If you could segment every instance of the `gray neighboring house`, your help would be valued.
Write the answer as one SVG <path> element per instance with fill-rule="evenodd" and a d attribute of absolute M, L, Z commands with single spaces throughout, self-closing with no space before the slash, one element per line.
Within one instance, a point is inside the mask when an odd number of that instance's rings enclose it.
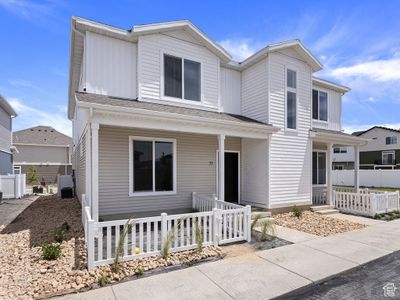
<path fill-rule="evenodd" d="M 17 116 L 16 112 L 14 110 L 8 102 L 0 95 L 0 175 L 5 175 L 13 173 L 13 153 L 15 149 L 12 145 L 12 119 Z"/>
<path fill-rule="evenodd" d="M 57 180 L 57 175 L 64 175 L 71 174 L 72 165 L 71 162 L 71 154 L 72 138 L 59 132 L 53 128 L 48 126 L 38 126 L 14 132 L 13 135 L 14 145 L 18 151 L 14 157 L 14 173 L 25 173 L 27 174 L 30 167 L 36 168 L 38 172 L 38 178 L 40 181 L 43 177 L 47 184 L 55 183 Z"/>

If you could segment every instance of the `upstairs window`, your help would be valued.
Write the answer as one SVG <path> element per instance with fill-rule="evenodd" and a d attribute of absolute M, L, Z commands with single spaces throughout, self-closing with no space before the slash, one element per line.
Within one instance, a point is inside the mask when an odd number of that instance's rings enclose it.
<path fill-rule="evenodd" d="M 335 147 L 333 152 L 336 153 L 347 153 L 347 148 L 345 147 Z"/>
<path fill-rule="evenodd" d="M 288 69 L 286 71 L 286 127 L 289 129 L 296 129 L 297 127 L 297 75 L 296 71 L 295 71 Z"/>
<path fill-rule="evenodd" d="M 396 136 L 392 136 L 390 137 L 386 137 L 386 144 L 388 145 L 393 144 L 397 144 L 397 138 Z"/>
<path fill-rule="evenodd" d="M 201 64 L 198 62 L 169 55 L 164 55 L 164 95 L 170 97 L 178 98 L 187 100 L 200 101 L 201 99 Z"/>
<path fill-rule="evenodd" d="M 328 117 L 328 96 L 326 92 L 321 91 L 317 90 L 313 90 L 312 92 L 313 114 L 313 119 L 323 121 L 327 121 Z"/>

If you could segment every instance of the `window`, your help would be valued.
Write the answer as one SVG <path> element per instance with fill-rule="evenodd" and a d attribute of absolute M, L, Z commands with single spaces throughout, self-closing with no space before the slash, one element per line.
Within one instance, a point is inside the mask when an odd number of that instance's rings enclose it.
<path fill-rule="evenodd" d="M 312 97 L 313 115 L 313 119 L 324 121 L 327 121 L 328 117 L 328 96 L 326 92 L 321 91 L 317 90 L 313 90 L 312 93 Z"/>
<path fill-rule="evenodd" d="M 164 55 L 164 95 L 166 96 L 188 100 L 199 101 L 201 100 L 201 64 L 198 62 L 169 55 Z"/>
<path fill-rule="evenodd" d="M 344 170 L 344 165 L 334 165 L 333 168 L 333 170 Z"/>
<path fill-rule="evenodd" d="M 13 168 L 14 174 L 17 174 L 15 175 L 20 174 L 21 174 L 21 166 L 14 166 Z"/>
<path fill-rule="evenodd" d="M 157 139 L 138 137 L 130 137 L 130 195 L 137 195 L 175 193 L 175 161 L 176 157 L 175 142 L 174 140 Z"/>
<path fill-rule="evenodd" d="M 287 77 L 286 84 L 287 82 L 286 95 L 286 127 L 290 129 L 296 129 L 297 127 L 297 88 L 296 90 L 297 82 L 297 76 L 296 71 L 291 70 L 287 68 Z"/>
<path fill-rule="evenodd" d="M 397 144 L 397 138 L 396 136 L 392 136 L 390 137 L 386 137 L 386 144 L 388 145 L 393 144 Z"/>
<path fill-rule="evenodd" d="M 395 151 L 383 151 L 382 154 L 382 164 L 384 165 L 395 164 Z"/>
<path fill-rule="evenodd" d="M 326 184 L 326 153 L 324 152 L 313 152 L 313 159 L 312 163 L 313 171 L 312 170 L 313 184 L 315 185 L 319 185 Z"/>
<path fill-rule="evenodd" d="M 335 147 L 333 151 L 335 153 L 347 153 L 347 148 L 345 147 Z"/>

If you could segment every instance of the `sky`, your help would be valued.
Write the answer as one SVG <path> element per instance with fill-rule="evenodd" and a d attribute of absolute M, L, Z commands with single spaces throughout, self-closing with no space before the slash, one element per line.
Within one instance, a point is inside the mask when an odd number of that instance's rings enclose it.
<path fill-rule="evenodd" d="M 324 69 L 314 75 L 351 87 L 351 91 L 343 97 L 343 126 L 346 132 L 369 128 L 375 124 L 400 129 L 400 1 L 369 1 L 341 0 L 329 1 L 207 1 L 172 1 L 135 1 L 121 0 L 107 1 L 41 0 L 0 0 L 0 93 L 8 100 L 18 113 L 18 117 L 13 120 L 14 131 L 37 125 L 49 125 L 64 133 L 71 135 L 71 123 L 67 118 L 67 103 L 70 31 L 70 16 L 79 16 L 129 30 L 133 25 L 183 19 L 188 19 L 214 40 L 221 44 L 236 60 L 242 60 L 268 44 L 298 38 L 324 64 Z"/>

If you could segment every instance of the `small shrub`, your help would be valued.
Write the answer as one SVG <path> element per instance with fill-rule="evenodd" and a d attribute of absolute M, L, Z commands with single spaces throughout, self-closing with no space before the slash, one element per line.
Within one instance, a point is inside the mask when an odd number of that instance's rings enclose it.
<path fill-rule="evenodd" d="M 302 217 L 303 211 L 303 210 L 295 205 L 295 206 L 292 207 L 292 211 L 293 215 L 299 219 Z"/>
<path fill-rule="evenodd" d="M 267 239 L 268 234 L 274 234 L 275 232 L 275 226 L 272 220 L 268 219 L 264 219 L 261 224 L 261 228 L 260 241 L 266 241 Z"/>
<path fill-rule="evenodd" d="M 54 238 L 56 242 L 61 243 L 64 239 L 64 238 L 66 231 L 61 228 L 57 229 L 54 235 Z"/>
<path fill-rule="evenodd" d="M 168 231 L 167 236 L 162 245 L 162 248 L 161 253 L 163 258 L 165 259 L 168 257 L 170 250 L 172 241 L 174 238 L 175 237 L 174 232 L 174 228 L 172 228 Z M 183 223 L 185 219 L 178 219 L 176 224 L 173 226 L 177 226 L 177 232 L 179 232 L 182 225 L 182 221 Z"/>
<path fill-rule="evenodd" d="M 42 254 L 44 259 L 47 260 L 54 260 L 58 259 L 61 255 L 61 246 L 60 244 L 45 242 L 42 245 Z"/>
<path fill-rule="evenodd" d="M 193 224 L 195 227 L 195 239 L 197 246 L 197 252 L 202 252 L 203 248 L 203 237 L 201 231 L 200 223 L 198 219 L 196 219 L 194 224 Z"/>
<path fill-rule="evenodd" d="M 135 271 L 135 275 L 140 276 L 142 276 L 144 273 L 144 269 L 142 268 L 140 268 Z"/>
<path fill-rule="evenodd" d="M 66 232 L 68 232 L 70 229 L 70 225 L 66 222 L 61 225 L 61 229 L 62 229 Z"/>
<path fill-rule="evenodd" d="M 118 273 L 119 271 L 119 261 L 121 256 L 125 241 L 127 235 L 130 230 L 132 230 L 133 226 L 135 225 L 135 221 L 131 219 L 128 219 L 128 220 L 124 226 L 121 234 L 120 235 L 120 239 L 116 249 L 115 255 L 114 262 L 111 268 L 113 272 Z M 117 226 L 116 230 L 120 230 L 120 226 Z"/>
<path fill-rule="evenodd" d="M 107 277 L 103 275 L 103 276 L 100 277 L 98 281 L 99 286 L 103 287 L 104 286 L 108 284 L 109 284 L 110 281 L 109 281 L 108 277 Z"/>
<path fill-rule="evenodd" d="M 251 231 L 253 231 L 258 222 L 261 217 L 261 214 L 257 214 L 257 216 L 256 214 L 251 224 Z"/>

